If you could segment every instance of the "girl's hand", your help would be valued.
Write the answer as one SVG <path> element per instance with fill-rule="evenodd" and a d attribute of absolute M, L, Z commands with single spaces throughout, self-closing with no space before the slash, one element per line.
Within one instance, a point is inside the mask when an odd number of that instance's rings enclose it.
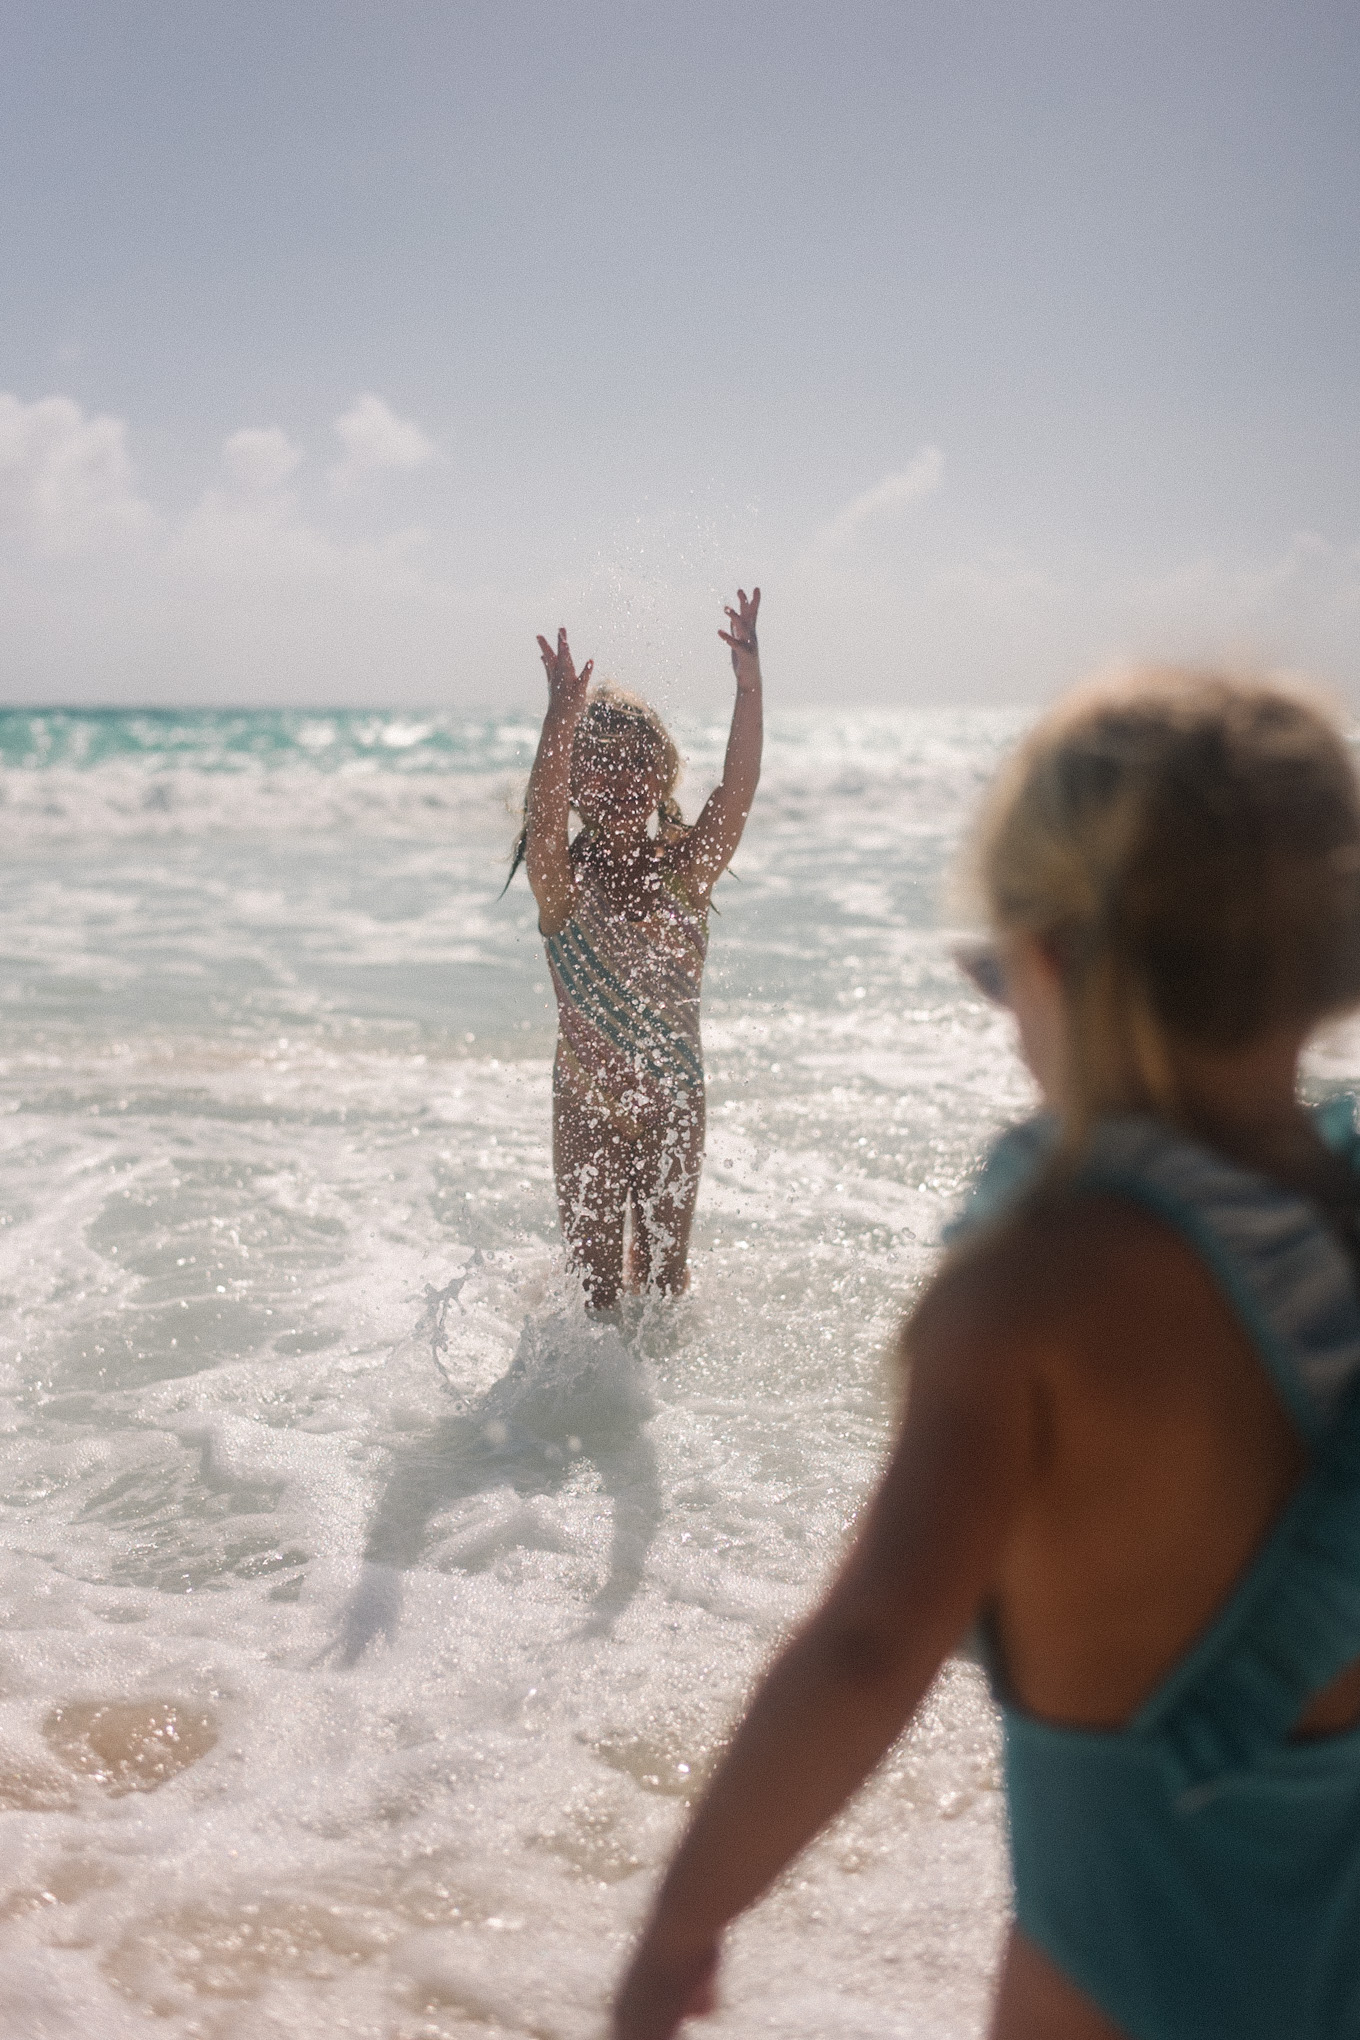
<path fill-rule="evenodd" d="M 749 600 L 743 590 L 738 590 L 739 610 L 727 607 L 725 612 L 732 625 L 731 631 L 720 630 L 718 634 L 731 648 L 733 668 L 739 687 L 758 683 L 760 676 L 756 626 L 761 597 L 759 588 L 755 588 Z"/>
<path fill-rule="evenodd" d="M 564 627 L 559 630 L 555 651 L 541 634 L 537 639 L 547 676 L 551 707 L 579 707 L 583 701 L 593 667 L 593 660 L 589 660 L 578 676 L 575 670 L 568 644 L 566 631 Z"/>
<path fill-rule="evenodd" d="M 761 598 L 757 587 L 748 598 L 744 590 L 738 590 L 739 609 L 726 608 L 731 628 L 718 634 L 730 648 L 736 680 L 736 695 L 721 784 L 714 789 L 697 820 L 672 855 L 675 869 L 683 878 L 694 904 L 705 908 L 717 879 L 730 861 L 740 841 L 759 779 L 762 747 L 762 688 L 756 627 Z"/>
<path fill-rule="evenodd" d="M 715 1979 L 719 1956 L 716 1943 L 696 1955 L 668 1961 L 651 1952 L 645 1941 L 626 1975 L 615 2003 L 612 2028 L 613 2040 L 670 2040 L 684 2020 L 714 2012 L 717 2002 Z"/>

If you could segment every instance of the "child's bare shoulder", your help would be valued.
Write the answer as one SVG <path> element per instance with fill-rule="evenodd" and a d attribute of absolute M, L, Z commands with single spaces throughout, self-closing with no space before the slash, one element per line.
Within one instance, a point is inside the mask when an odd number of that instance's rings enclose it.
<path fill-rule="evenodd" d="M 1216 1286 L 1198 1255 L 1168 1223 L 1138 1203 L 1105 1192 L 1076 1195 L 1055 1191 L 1035 1198 L 952 1249 L 909 1318 L 903 1334 L 904 1349 L 915 1362 L 927 1357 L 994 1368 L 1109 1336 L 1113 1328 L 1150 1335 L 1164 1319 L 1179 1319 L 1198 1303 L 1221 1308 Z"/>

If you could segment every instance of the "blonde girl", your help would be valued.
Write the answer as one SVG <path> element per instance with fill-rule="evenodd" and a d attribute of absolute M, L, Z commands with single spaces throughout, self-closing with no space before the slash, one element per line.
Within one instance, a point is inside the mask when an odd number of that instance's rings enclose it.
<path fill-rule="evenodd" d="M 553 1156 L 560 1217 L 569 1257 L 591 1308 L 610 1308 L 626 1285 L 671 1294 L 687 1286 L 687 1252 L 703 1154 L 705 1107 L 699 1011 L 710 893 L 740 841 L 759 778 L 762 741 L 761 677 L 756 632 L 760 590 L 725 611 L 737 691 L 723 774 L 693 826 L 685 827 L 673 795 L 681 766 L 674 743 L 653 708 L 618 689 L 589 687 L 593 662 L 576 672 L 564 629 L 553 646 L 539 637 L 550 701 L 528 789 L 525 829 L 519 847 L 536 900 L 557 1002 L 559 1034 L 553 1081 Z M 573 808 L 582 825 L 573 838 L 568 825 Z"/>
<path fill-rule="evenodd" d="M 1343 739 L 1320 711 L 1288 693 L 1229 677 L 1159 674 L 1072 700 L 1036 730 L 1003 779 L 981 833 L 980 868 L 995 946 L 965 964 L 1004 993 L 1046 1109 L 996 1148 L 951 1252 L 903 1330 L 911 1382 L 901 1434 L 839 1578 L 766 1677 L 673 1862 L 616 2007 L 615 2040 L 664 2040 L 686 2016 L 711 2009 L 721 1933 L 873 1770 L 971 1624 L 980 1626 L 1003 1719 L 1015 1908 L 990 2028 L 995 2040 L 1343 2040 L 1360 2034 L 1360 1186 L 1352 1104 L 1315 1113 L 1298 1099 L 1299 1052 L 1320 1020 L 1360 1003 L 1360 791 Z"/>

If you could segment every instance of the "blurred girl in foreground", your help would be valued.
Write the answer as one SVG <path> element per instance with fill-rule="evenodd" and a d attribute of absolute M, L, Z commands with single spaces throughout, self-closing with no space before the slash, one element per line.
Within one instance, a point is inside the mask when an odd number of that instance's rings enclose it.
<path fill-rule="evenodd" d="M 1035 731 L 1003 778 L 982 830 L 979 863 L 995 944 L 962 960 L 1009 1004 L 1047 1110 L 996 1147 L 947 1258 L 903 1330 L 910 1389 L 901 1435 L 840 1577 L 765 1678 L 672 1864 L 616 2006 L 617 2040 L 658 2040 L 712 2005 L 721 1933 L 871 1773 L 972 1623 L 980 1625 L 1003 1718 L 1016 1912 L 1000 1975 L 993 2040 L 1328 2040 L 1360 2034 L 1360 1186 L 1351 1103 L 1312 1112 L 1297 1097 L 1299 1051 L 1318 1022 L 1360 1002 L 1360 796 L 1342 737 L 1317 709 L 1282 691 L 1210 676 L 1160 675 L 1073 698 Z"/>
<path fill-rule="evenodd" d="M 511 871 L 525 860 L 556 993 L 560 1031 L 553 1075 L 553 1157 L 561 1223 L 571 1266 L 581 1276 L 588 1306 L 611 1307 L 625 1285 L 672 1294 L 688 1286 L 687 1251 L 703 1156 L 705 1105 L 699 1010 L 711 892 L 740 842 L 759 777 L 762 743 L 761 679 L 756 631 L 759 588 L 725 613 L 737 691 L 722 780 L 690 828 L 672 797 L 681 766 L 674 742 L 652 707 L 619 689 L 588 690 L 593 661 L 576 674 L 564 629 L 554 648 L 539 638 L 550 698 L 527 795 L 525 824 Z M 573 807 L 583 824 L 573 839 L 568 830 Z M 628 1268 L 624 1267 L 625 1221 L 631 1221 Z"/>

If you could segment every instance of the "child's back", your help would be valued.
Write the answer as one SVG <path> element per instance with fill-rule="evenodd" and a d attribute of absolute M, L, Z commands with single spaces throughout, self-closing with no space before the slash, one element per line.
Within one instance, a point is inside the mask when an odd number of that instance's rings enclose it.
<path fill-rule="evenodd" d="M 1360 1736 L 1334 1734 L 1360 1719 L 1360 1316 L 1352 1258 L 1319 1218 L 1314 1202 L 1145 1118 L 1100 1123 L 1067 1193 L 999 1229 L 938 1286 L 912 1333 L 917 1366 L 974 1405 L 985 1395 L 1018 1433 L 972 1455 L 980 1490 L 1021 1486 L 1000 1538 L 989 1620 L 996 1686 L 1007 1717 L 1007 1784 L 1018 1916 L 995 2032 L 1105 2034 L 1101 2004 L 1127 2033 L 1335 2034 L 1358 2031 L 1353 1952 L 1360 1921 L 1354 1872 L 1336 1879 L 1360 1832 Z"/>
<path fill-rule="evenodd" d="M 1136 1710 L 1203 1627 L 1242 1571 L 1301 1471 L 1305 1458 L 1297 1435 L 1240 1322 L 1199 1255 L 1161 1219 L 1133 1209 L 1119 1196 L 1098 1195 L 1021 1218 L 937 1283 L 911 1330 L 912 1361 L 954 1371 L 953 1394 L 991 1405 L 991 1421 L 1007 1436 L 997 1445 L 997 1472 L 1020 1450 L 1033 1474 L 1009 1523 L 996 1579 L 997 1642 L 1011 1695 L 1034 1714 L 1095 1727 L 1118 1725 Z"/>

